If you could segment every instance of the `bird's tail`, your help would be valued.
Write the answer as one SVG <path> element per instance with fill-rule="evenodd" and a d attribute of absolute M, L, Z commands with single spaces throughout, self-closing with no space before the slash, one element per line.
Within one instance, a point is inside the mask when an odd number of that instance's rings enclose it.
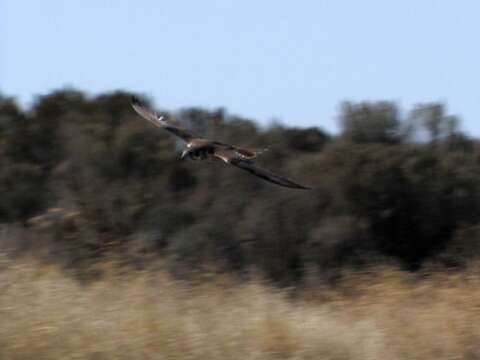
<path fill-rule="evenodd" d="M 259 149 L 249 148 L 237 148 L 236 151 L 238 154 L 247 159 L 254 159 L 259 155 L 264 152 L 268 150 L 268 148 Z"/>

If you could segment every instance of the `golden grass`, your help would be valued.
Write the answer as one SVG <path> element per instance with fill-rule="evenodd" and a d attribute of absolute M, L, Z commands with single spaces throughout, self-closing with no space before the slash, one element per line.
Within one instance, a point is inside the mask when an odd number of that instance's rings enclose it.
<path fill-rule="evenodd" d="M 473 269 L 461 274 L 433 275 L 422 281 L 393 269 L 383 269 L 376 275 L 351 275 L 334 291 L 306 290 L 293 300 L 284 293 L 259 281 L 239 283 L 227 277 L 218 277 L 194 285 L 173 280 L 164 271 L 150 271 L 127 273 L 112 270 L 105 278 L 88 285 L 83 285 L 68 277 L 57 267 L 41 265 L 30 260 L 0 263 L 0 359 L 293 359 L 480 359 L 480 278 Z"/>

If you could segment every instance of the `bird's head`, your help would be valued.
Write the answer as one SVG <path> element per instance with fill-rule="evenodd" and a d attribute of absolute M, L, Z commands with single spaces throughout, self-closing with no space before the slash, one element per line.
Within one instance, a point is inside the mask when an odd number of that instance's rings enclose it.
<path fill-rule="evenodd" d="M 183 160 L 188 154 L 189 156 L 189 154 L 191 150 L 187 148 L 186 148 L 182 151 L 181 156 L 181 160 Z"/>
<path fill-rule="evenodd" d="M 208 156 L 208 151 L 206 148 L 192 147 L 188 147 L 188 146 L 182 151 L 181 158 L 182 160 L 186 157 L 190 158 L 192 160 L 203 160 L 207 158 Z"/>

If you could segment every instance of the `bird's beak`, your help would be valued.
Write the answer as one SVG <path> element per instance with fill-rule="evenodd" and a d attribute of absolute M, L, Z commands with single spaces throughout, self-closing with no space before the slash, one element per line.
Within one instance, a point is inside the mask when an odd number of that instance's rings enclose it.
<path fill-rule="evenodd" d="M 188 153 L 188 149 L 184 149 L 182 152 L 181 156 L 181 160 L 183 160 Z"/>

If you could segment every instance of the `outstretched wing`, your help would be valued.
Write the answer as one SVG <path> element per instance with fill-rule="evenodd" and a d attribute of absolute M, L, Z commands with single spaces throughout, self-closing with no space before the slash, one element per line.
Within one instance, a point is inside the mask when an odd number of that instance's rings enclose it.
<path fill-rule="evenodd" d="M 163 128 L 173 134 L 188 142 L 192 139 L 196 137 L 188 131 L 180 127 L 174 125 L 170 123 L 163 119 L 163 116 L 160 116 L 152 110 L 150 109 L 137 98 L 133 95 L 131 104 L 134 110 L 142 117 L 156 126 Z"/>
<path fill-rule="evenodd" d="M 276 184 L 281 186 L 298 189 L 311 190 L 311 188 L 298 184 L 284 177 L 274 173 L 269 170 L 256 166 L 254 162 L 250 160 L 241 158 L 234 153 L 234 151 L 228 150 L 216 150 L 214 153 L 215 156 L 223 161 L 239 168 L 247 171 L 265 180 Z"/>

